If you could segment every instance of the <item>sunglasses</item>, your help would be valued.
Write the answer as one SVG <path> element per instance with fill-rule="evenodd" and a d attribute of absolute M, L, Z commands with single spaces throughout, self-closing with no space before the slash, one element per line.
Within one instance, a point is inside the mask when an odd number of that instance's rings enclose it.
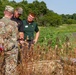
<path fill-rule="evenodd" d="M 18 13 L 19 16 L 22 14 Z"/>

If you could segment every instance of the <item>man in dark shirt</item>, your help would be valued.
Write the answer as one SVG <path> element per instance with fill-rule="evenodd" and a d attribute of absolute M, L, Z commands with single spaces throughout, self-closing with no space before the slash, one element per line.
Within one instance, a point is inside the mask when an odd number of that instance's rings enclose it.
<path fill-rule="evenodd" d="M 16 22 L 17 22 L 18 26 L 19 35 L 19 39 L 24 39 L 24 26 L 22 21 L 19 17 L 22 15 L 23 11 L 24 10 L 20 7 L 19 7 L 15 9 L 13 16 L 11 19 L 12 20 Z"/>
<path fill-rule="evenodd" d="M 18 25 L 19 37 L 18 39 L 20 40 L 18 41 L 20 45 L 20 48 L 22 48 L 21 44 L 22 45 L 23 42 L 24 44 L 24 26 L 22 21 L 19 17 L 22 15 L 23 11 L 24 10 L 20 7 L 17 7 L 14 12 L 13 17 L 10 19 L 12 20 L 16 22 L 17 22 Z M 21 61 L 21 53 L 19 49 L 18 59 L 18 63 L 22 62 Z"/>

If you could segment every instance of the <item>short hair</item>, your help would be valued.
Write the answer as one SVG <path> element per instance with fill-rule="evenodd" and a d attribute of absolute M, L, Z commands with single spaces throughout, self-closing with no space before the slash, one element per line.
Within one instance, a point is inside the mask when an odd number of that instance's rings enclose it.
<path fill-rule="evenodd" d="M 34 17 L 35 17 L 37 16 L 33 13 L 30 13 L 28 14 Z"/>

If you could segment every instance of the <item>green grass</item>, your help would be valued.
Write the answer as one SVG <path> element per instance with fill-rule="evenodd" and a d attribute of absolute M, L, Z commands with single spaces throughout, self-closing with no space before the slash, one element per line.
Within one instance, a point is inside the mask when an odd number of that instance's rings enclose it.
<path fill-rule="evenodd" d="M 40 36 L 38 42 L 39 44 L 43 45 L 47 45 L 50 39 L 51 41 L 52 39 L 52 43 L 51 46 L 55 46 L 57 42 L 57 37 L 59 39 L 58 43 L 61 45 L 66 41 L 66 37 L 68 37 L 71 42 L 72 40 L 73 42 L 74 38 L 72 34 L 74 32 L 76 32 L 76 24 L 69 25 L 65 24 L 63 25 L 62 25 L 58 27 L 39 27 L 40 29 Z"/>

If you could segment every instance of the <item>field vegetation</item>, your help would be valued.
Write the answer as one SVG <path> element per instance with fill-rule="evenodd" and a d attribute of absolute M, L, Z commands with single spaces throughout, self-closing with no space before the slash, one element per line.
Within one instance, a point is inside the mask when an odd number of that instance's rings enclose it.
<path fill-rule="evenodd" d="M 75 37 L 76 39 L 76 33 L 75 35 L 76 29 L 76 25 L 62 25 L 64 26 L 54 27 L 39 27 L 40 31 L 40 36 L 37 44 L 36 45 L 32 45 L 29 51 L 26 44 L 26 41 L 25 44 L 24 44 L 22 49 L 20 49 L 21 58 L 22 59 L 18 61 L 20 62 L 17 67 L 18 73 L 18 75 L 48 75 L 46 74 L 51 75 L 75 75 L 76 73 L 76 41 Z M 55 71 L 51 72 L 53 71 L 50 71 L 50 67 L 51 67 L 50 63 L 51 61 L 55 61 L 56 60 L 61 62 L 59 62 L 63 68 L 62 67 L 62 71 L 60 66 L 60 68 L 56 67 L 57 65 L 55 67 Z M 1 61 L 3 60 L 2 56 L 3 58 L 3 53 L 0 53 L 0 63 L 1 65 Z M 4 68 L 0 68 L 0 75 L 4 75 L 2 74 L 4 70 L 2 69 Z M 38 67 L 39 64 L 40 66 L 41 62 L 43 66 L 42 67 Z M 45 63 L 47 64 L 44 64 Z"/>
<path fill-rule="evenodd" d="M 40 35 L 38 43 L 41 45 L 48 45 L 49 41 L 51 44 L 50 44 L 53 48 L 56 44 L 57 43 L 61 46 L 64 42 L 69 41 L 72 43 L 72 41 L 74 44 L 75 41 L 76 34 L 75 36 L 76 29 L 76 25 L 74 24 L 71 25 L 66 24 L 62 25 L 58 27 L 40 27 Z M 72 44 L 72 45 L 73 45 L 73 44 Z"/>
<path fill-rule="evenodd" d="M 19 75 L 48 75 L 46 74 L 51 75 L 75 75 L 76 73 L 76 41 L 75 37 L 76 39 L 76 33 L 75 35 L 76 29 L 76 25 L 62 25 L 64 26 L 56 27 L 39 27 L 40 29 L 40 35 L 38 43 L 34 46 L 32 45 L 30 50 L 28 52 L 27 46 L 24 45 L 21 51 L 22 56 L 21 54 L 22 63 L 18 65 L 18 68 L 17 66 L 19 73 Z M 62 68 L 63 72 L 61 72 L 61 68 L 56 67 L 55 70 L 56 71 L 51 72 L 50 70 L 49 72 L 51 65 L 50 66 L 49 62 L 53 61 L 56 60 L 60 61 L 61 64 L 63 68 L 63 70 Z M 41 68 L 37 67 L 42 63 L 42 61 L 44 66 L 39 67 Z M 30 69 L 29 67 L 30 65 Z M 44 64 L 45 63 L 47 64 Z"/>
<path fill-rule="evenodd" d="M 38 43 L 34 46 L 32 44 L 30 51 L 28 51 L 27 46 L 24 46 L 22 50 L 24 52 L 20 52 L 22 53 L 21 57 L 22 55 L 22 64 L 18 65 L 19 69 L 18 67 L 19 73 L 21 75 L 28 75 L 26 74 L 31 75 L 48 75 L 46 74 L 51 75 L 75 75 L 76 73 L 76 42 L 75 38 L 76 38 L 75 34 L 72 34 L 76 32 L 76 25 L 62 25 L 64 26 L 54 27 L 39 27 L 40 29 L 40 35 Z M 39 64 L 38 61 L 44 61 L 44 60 L 46 61 L 50 68 L 49 61 L 50 63 L 52 59 L 53 60 L 60 60 L 60 61 L 62 64 L 63 70 L 63 74 L 57 73 L 57 71 L 60 72 L 57 70 L 58 68 L 53 72 L 52 73 L 50 72 L 48 73 L 46 66 L 44 67 L 38 71 L 37 69 L 36 71 L 34 64 L 33 66 L 33 62 L 37 63 L 37 65 Z M 29 62 L 32 62 L 29 70 L 27 70 Z M 25 66 L 25 67 L 23 66 L 24 64 Z M 49 62 L 47 62 L 48 60 Z M 36 68 L 38 68 L 37 66 Z M 33 70 L 34 68 L 34 72 Z M 45 68 L 45 71 L 44 69 Z M 41 70 L 43 71 L 40 71 Z"/>
<path fill-rule="evenodd" d="M 72 15 L 70 15 L 68 14 L 68 15 L 66 14 L 65 16 L 64 14 L 60 15 L 56 13 L 53 10 L 50 10 L 47 8 L 46 3 L 44 1 L 39 2 L 38 0 L 33 1 L 32 3 L 28 3 L 28 0 L 22 0 L 21 2 L 16 2 L 15 0 L 11 0 L 10 2 L 9 0 L 0 0 L 0 18 L 2 18 L 3 17 L 3 12 L 6 5 L 10 5 L 13 6 L 15 8 L 19 6 L 22 7 L 24 9 L 24 12 L 23 15 L 20 17 L 23 20 L 23 19 L 26 19 L 29 12 L 34 12 L 36 14 L 36 19 L 35 20 L 38 24 L 39 25 L 39 29 L 40 29 L 40 36 L 38 41 L 37 44 L 34 45 L 34 46 L 32 45 L 30 50 L 29 51 L 26 44 L 26 42 L 24 44 L 22 48 L 22 49 L 20 49 L 20 54 L 21 54 L 21 60 L 18 61 L 20 62 L 17 67 L 17 70 L 18 70 L 18 75 L 76 75 L 76 13 L 72 14 Z M 3 73 L 4 72 L 4 66 L 3 65 L 1 65 L 3 61 L 4 53 L 3 52 L 0 52 L 0 75 L 5 75 Z M 56 64 L 54 71 L 52 71 L 53 68 L 50 69 L 51 66 L 49 65 L 49 62 L 53 61 L 53 60 L 56 60 L 59 61 L 59 62 L 61 66 L 59 66 L 59 68 L 57 67 L 57 64 Z M 39 64 L 41 66 L 39 70 L 37 69 Z M 61 70 L 62 69 L 63 73 L 61 71 L 59 72 L 59 70 Z M 41 65 L 43 65 L 44 64 L 44 66 L 42 67 Z M 37 67 L 33 67 L 37 65 Z M 41 64 L 43 62 L 43 64 Z M 46 63 L 46 65 L 44 63 Z M 29 65 L 30 62 L 30 65 Z M 61 67 L 61 66 L 63 66 Z M 34 64 L 35 63 L 35 64 Z M 41 65 L 40 64 L 41 64 Z M 48 66 L 49 65 L 49 66 Z"/>

